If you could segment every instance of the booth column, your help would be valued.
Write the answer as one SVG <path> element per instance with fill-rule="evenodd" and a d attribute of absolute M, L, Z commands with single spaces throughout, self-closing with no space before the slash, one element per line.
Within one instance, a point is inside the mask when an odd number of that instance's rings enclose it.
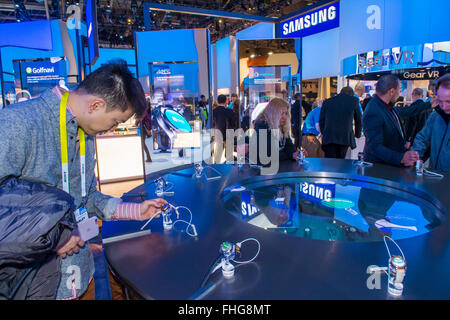
<path fill-rule="evenodd" d="M 3 109 L 6 105 L 6 102 L 4 88 L 4 84 L 3 69 L 2 62 L 1 51 L 1 47 L 0 49 L 0 79 L 1 87 L 2 103 L 2 107 Z"/>

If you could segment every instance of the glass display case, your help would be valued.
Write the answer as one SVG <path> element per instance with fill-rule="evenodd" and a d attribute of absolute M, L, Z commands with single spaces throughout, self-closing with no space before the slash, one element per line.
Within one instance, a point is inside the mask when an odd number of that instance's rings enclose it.
<path fill-rule="evenodd" d="M 291 91 L 291 65 L 282 66 L 278 65 L 276 66 L 253 66 L 249 67 L 249 75 L 244 80 L 244 90 L 242 99 L 244 107 L 244 111 L 249 111 L 250 119 L 253 120 L 257 117 L 259 107 L 268 102 L 273 98 L 277 97 L 289 102 L 290 103 Z"/>
<path fill-rule="evenodd" d="M 150 95 L 149 97 L 152 108 L 151 116 L 152 120 L 153 139 L 153 149 L 168 150 L 182 148 L 200 148 L 200 128 L 198 104 L 199 89 L 198 88 L 198 63 L 195 61 L 177 61 L 179 62 L 161 63 L 157 62 L 149 63 L 149 79 Z"/>

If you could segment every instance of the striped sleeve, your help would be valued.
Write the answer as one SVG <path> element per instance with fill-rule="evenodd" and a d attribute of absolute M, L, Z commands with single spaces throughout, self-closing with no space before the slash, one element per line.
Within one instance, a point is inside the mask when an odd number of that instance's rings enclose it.
<path fill-rule="evenodd" d="M 140 220 L 141 215 L 140 208 L 140 204 L 138 203 L 126 202 L 121 202 L 117 207 L 116 211 L 113 213 L 112 218 L 115 220 Z"/>

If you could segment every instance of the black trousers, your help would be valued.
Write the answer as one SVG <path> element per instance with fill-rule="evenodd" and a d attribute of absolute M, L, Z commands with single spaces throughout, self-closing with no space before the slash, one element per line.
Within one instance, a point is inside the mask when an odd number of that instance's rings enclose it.
<path fill-rule="evenodd" d="M 325 158 L 334 158 L 345 159 L 346 154 L 349 147 L 349 146 L 331 143 L 330 144 L 322 145 L 322 149 L 324 152 Z"/>

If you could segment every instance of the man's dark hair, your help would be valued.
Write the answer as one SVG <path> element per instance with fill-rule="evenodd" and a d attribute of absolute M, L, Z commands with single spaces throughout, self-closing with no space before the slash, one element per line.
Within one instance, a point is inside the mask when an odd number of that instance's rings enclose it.
<path fill-rule="evenodd" d="M 436 92 L 438 91 L 441 86 L 446 87 L 444 88 L 450 89 L 450 73 L 448 73 L 444 75 L 437 80 L 436 88 Z"/>
<path fill-rule="evenodd" d="M 394 75 L 388 74 L 389 75 L 384 75 L 380 77 L 376 84 L 375 89 L 376 93 L 383 95 L 387 93 L 390 89 L 396 89 L 400 85 L 398 77 Z"/>
<path fill-rule="evenodd" d="M 301 97 L 300 93 L 296 93 L 294 96 L 294 99 L 296 99 Z"/>
<path fill-rule="evenodd" d="M 222 104 L 226 103 L 227 98 L 226 95 L 222 95 L 222 94 L 218 96 L 217 100 L 219 104 Z"/>
<path fill-rule="evenodd" d="M 343 87 L 340 92 L 340 93 L 344 93 L 350 96 L 353 96 L 354 95 L 354 91 L 352 87 L 348 86 L 344 87 Z"/>
<path fill-rule="evenodd" d="M 412 92 L 412 94 L 414 94 L 416 96 L 423 97 L 423 90 L 420 88 L 414 88 Z"/>
<path fill-rule="evenodd" d="M 94 95 L 106 101 L 106 112 L 119 109 L 123 112 L 130 109 L 133 110 L 137 118 L 141 118 L 145 112 L 146 108 L 146 101 L 143 89 L 139 81 L 131 73 L 126 64 L 114 62 L 103 66 L 90 73 L 80 84 L 76 90 Z"/>
<path fill-rule="evenodd" d="M 205 98 L 205 95 L 202 94 L 200 97 L 201 99 Z"/>

